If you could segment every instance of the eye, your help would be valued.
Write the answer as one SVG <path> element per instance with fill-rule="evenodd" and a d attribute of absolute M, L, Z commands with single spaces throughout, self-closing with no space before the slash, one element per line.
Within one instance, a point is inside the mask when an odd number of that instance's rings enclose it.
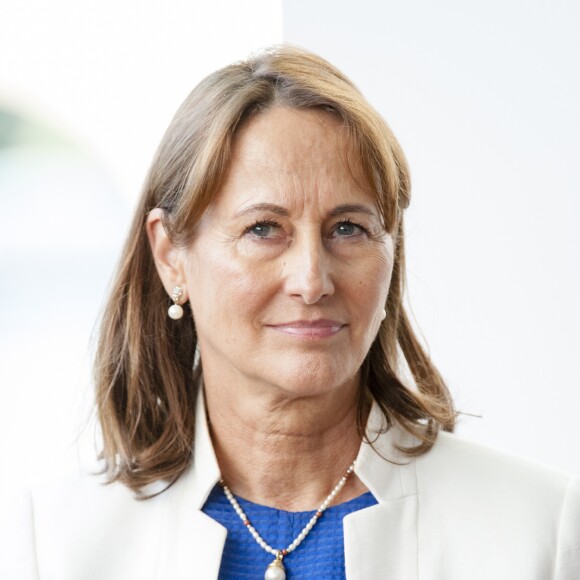
<path fill-rule="evenodd" d="M 251 236 L 256 238 L 267 239 L 271 238 L 276 237 L 277 233 L 281 226 L 278 223 L 269 221 L 260 221 L 252 225 L 245 230 L 245 233 Z"/>
<path fill-rule="evenodd" d="M 256 225 L 252 227 L 250 231 L 255 235 L 258 237 L 268 237 L 271 231 L 272 227 L 270 224 L 256 224 Z"/>
<path fill-rule="evenodd" d="M 366 233 L 366 229 L 358 224 L 354 223 L 349 220 L 345 220 L 338 223 L 334 230 L 335 235 L 339 237 L 351 237 Z"/>

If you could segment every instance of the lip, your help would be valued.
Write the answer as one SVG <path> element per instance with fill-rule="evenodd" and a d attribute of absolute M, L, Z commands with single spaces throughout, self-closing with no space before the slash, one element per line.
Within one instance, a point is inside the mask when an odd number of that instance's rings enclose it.
<path fill-rule="evenodd" d="M 342 330 L 347 325 L 336 320 L 322 319 L 316 320 L 299 320 L 267 325 L 271 329 L 300 338 L 325 338 L 333 336 Z"/>

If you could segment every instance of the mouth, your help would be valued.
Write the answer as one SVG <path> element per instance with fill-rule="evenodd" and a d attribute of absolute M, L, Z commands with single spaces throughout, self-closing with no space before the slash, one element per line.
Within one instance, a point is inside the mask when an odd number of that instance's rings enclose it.
<path fill-rule="evenodd" d="M 335 335 L 341 331 L 347 325 L 338 321 L 325 319 L 321 319 L 312 321 L 304 320 L 300 320 L 269 325 L 267 325 L 269 328 L 282 333 L 300 338 L 327 338 Z"/>

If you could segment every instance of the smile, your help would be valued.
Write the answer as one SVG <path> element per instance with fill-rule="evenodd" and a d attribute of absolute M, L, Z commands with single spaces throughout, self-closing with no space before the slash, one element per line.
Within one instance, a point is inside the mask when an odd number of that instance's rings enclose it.
<path fill-rule="evenodd" d="M 302 320 L 281 323 L 267 326 L 272 329 L 286 334 L 300 338 L 325 338 L 333 336 L 342 330 L 347 325 L 340 322 L 332 320 L 321 319 L 312 321 Z"/>

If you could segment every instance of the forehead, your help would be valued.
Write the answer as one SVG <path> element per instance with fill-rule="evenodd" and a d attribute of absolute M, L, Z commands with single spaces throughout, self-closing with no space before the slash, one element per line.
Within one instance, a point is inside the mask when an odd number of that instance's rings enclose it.
<path fill-rule="evenodd" d="M 339 120 L 328 112 L 312 109 L 302 110 L 280 107 L 276 107 L 254 117 L 240 130 L 234 141 L 231 161 L 219 198 L 227 197 L 233 202 L 243 204 L 247 199 L 266 194 L 282 197 L 301 197 L 303 202 L 314 201 L 323 197 L 363 196 L 368 199 L 370 187 L 350 138 Z"/>
<path fill-rule="evenodd" d="M 344 156 L 350 145 L 338 119 L 329 113 L 314 109 L 301 110 L 283 107 L 276 107 L 256 116 L 240 131 L 235 140 L 233 162 L 254 160 L 259 157 L 265 167 L 276 169 L 283 167 L 290 169 L 297 170 L 321 160 L 331 158 L 337 155 Z"/>

